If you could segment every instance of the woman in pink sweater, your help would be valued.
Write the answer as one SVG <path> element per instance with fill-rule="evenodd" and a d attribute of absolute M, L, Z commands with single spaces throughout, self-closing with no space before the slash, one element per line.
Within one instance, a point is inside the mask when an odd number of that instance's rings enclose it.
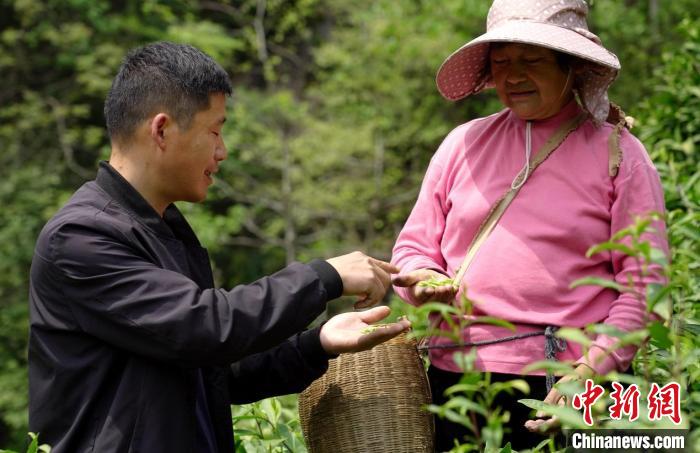
<path fill-rule="evenodd" d="M 472 324 L 463 333 L 464 343 L 485 342 L 564 326 L 583 327 L 592 323 L 605 323 L 627 332 L 644 327 L 646 304 L 633 295 L 595 286 L 570 287 L 576 279 L 591 276 L 614 280 L 626 286 L 631 277 L 643 293 L 644 285 L 661 278 L 642 273 L 637 261 L 615 251 L 586 258 L 586 251 L 632 223 L 636 216 L 665 211 L 660 179 L 642 144 L 624 128 L 625 120 L 621 110 L 608 104 L 607 91 L 620 67 L 616 56 L 604 48 L 586 25 L 587 6 L 583 0 L 495 0 L 488 14 L 487 32 L 460 48 L 444 62 L 437 75 L 437 85 L 443 96 L 454 101 L 493 86 L 505 107 L 504 111 L 460 125 L 449 134 L 431 160 L 417 202 L 394 246 L 392 262 L 403 270 L 394 280 L 396 292 L 409 303 L 420 304 L 430 300 L 452 303 L 464 293 L 474 302 L 474 315 L 499 317 L 516 325 L 516 332 L 489 324 Z M 492 373 L 492 380 L 510 380 L 523 373 L 523 367 L 546 358 L 544 334 L 476 347 L 476 368 Z M 559 344 L 549 336 L 550 346 L 555 346 L 557 360 L 575 363 L 577 377 L 627 369 L 637 349 L 633 346 L 614 349 L 615 338 L 599 334 L 587 355 L 577 343 Z M 454 348 L 446 338 L 431 338 L 429 377 L 437 403 L 444 402 L 443 390 L 458 381 L 462 372 L 453 359 L 455 351 L 468 352 L 471 348 Z M 419 282 L 433 278 L 454 278 L 469 248 L 492 207 L 511 188 L 520 190 L 482 244 L 463 276 L 458 291 L 449 285 L 436 288 L 419 286 Z M 511 412 L 511 440 L 515 447 L 533 446 L 539 438 L 524 428 L 530 411 L 513 400 L 500 402 Z M 448 449 L 467 432 L 462 427 L 437 419 L 437 450 Z M 525 376 L 531 387 L 531 396 L 557 405 L 560 396 L 556 389 L 548 390 L 543 372 Z M 563 141 L 534 172 L 530 159 L 556 131 L 564 133 Z M 648 236 L 656 248 L 667 249 L 663 223 L 655 222 L 657 234 Z M 528 421 L 531 431 L 552 421 Z M 569 132 L 561 130 L 576 119 L 583 121 Z"/>

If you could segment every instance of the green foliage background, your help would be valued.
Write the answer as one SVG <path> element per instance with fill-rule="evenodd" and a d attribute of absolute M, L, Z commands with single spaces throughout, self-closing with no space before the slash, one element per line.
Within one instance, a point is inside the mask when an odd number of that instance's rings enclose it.
<path fill-rule="evenodd" d="M 428 161 L 446 133 L 461 122 L 501 109 L 494 95 L 488 92 L 454 104 L 441 99 L 434 86 L 434 75 L 442 60 L 453 50 L 483 30 L 489 0 L 252 0 L 210 1 L 0 0 L 0 281 L 0 445 L 20 449 L 26 442 L 26 403 L 27 277 L 35 239 L 42 225 L 80 184 L 93 177 L 98 161 L 108 156 L 109 144 L 103 127 L 102 102 L 123 55 L 133 46 L 164 39 L 193 44 L 209 53 L 226 68 L 236 85 L 225 133 L 230 154 L 206 203 L 181 206 L 212 255 L 218 285 L 226 287 L 251 281 L 294 260 L 327 257 L 358 248 L 385 260 L 414 200 Z M 690 318 L 698 319 L 700 245 L 700 181 L 697 149 L 700 136 L 700 24 L 696 0 L 594 0 L 591 10 L 591 27 L 620 58 L 624 68 L 610 96 L 638 121 L 634 132 L 644 141 L 662 176 L 666 192 L 675 277 L 674 302 Z M 697 407 L 697 367 L 689 379 Z"/>

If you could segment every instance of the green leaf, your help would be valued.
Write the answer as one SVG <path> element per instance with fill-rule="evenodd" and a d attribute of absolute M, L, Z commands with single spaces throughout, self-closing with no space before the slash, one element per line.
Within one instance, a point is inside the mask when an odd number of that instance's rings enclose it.
<path fill-rule="evenodd" d="M 291 431 L 286 423 L 278 423 L 276 427 L 276 431 L 280 434 L 286 445 L 291 447 L 296 444 L 296 440 L 292 431 Z"/>
<path fill-rule="evenodd" d="M 628 256 L 633 257 L 638 254 L 635 250 L 628 246 L 624 244 L 615 242 L 606 242 L 593 246 L 586 252 L 586 257 L 589 258 L 594 255 L 603 251 L 617 251 L 622 253 Z"/>
<path fill-rule="evenodd" d="M 474 426 L 470 418 L 466 416 L 460 414 L 452 410 L 448 410 L 442 406 L 431 404 L 426 406 L 426 410 L 441 417 L 441 418 L 445 418 L 454 423 L 456 423 L 468 428 L 468 429 L 472 431 L 474 430 Z"/>
<path fill-rule="evenodd" d="M 658 321 L 654 321 L 648 328 L 649 334 L 651 338 L 651 343 L 657 347 L 663 349 L 668 349 L 672 346 L 672 342 L 669 337 L 670 329 Z"/>
<path fill-rule="evenodd" d="M 502 383 L 504 386 L 508 386 L 518 390 L 523 393 L 525 394 L 529 394 L 530 392 L 530 387 L 526 380 L 520 379 L 516 379 Z"/>
<path fill-rule="evenodd" d="M 419 281 L 418 286 L 421 287 L 434 287 L 432 288 L 443 286 L 453 286 L 453 279 L 449 278 L 442 278 L 432 277 L 431 279 Z"/>
<path fill-rule="evenodd" d="M 482 386 L 478 384 L 459 383 L 449 387 L 445 391 L 445 395 L 451 395 L 461 393 L 469 394 L 481 390 Z"/>
<path fill-rule="evenodd" d="M 659 316 L 664 320 L 670 320 L 673 314 L 672 301 L 669 297 L 665 300 L 661 300 L 657 303 L 653 305 L 652 312 Z"/>
<path fill-rule="evenodd" d="M 616 381 L 620 383 L 631 384 L 635 384 L 640 387 L 644 386 L 646 382 L 645 378 L 642 376 L 636 376 L 615 371 L 612 371 L 606 375 L 606 379 L 611 382 L 612 381 Z"/>
<path fill-rule="evenodd" d="M 516 331 L 515 325 L 505 320 L 498 318 L 487 316 L 474 317 L 473 322 L 475 324 L 488 324 L 506 328 L 514 332 Z"/>
<path fill-rule="evenodd" d="M 568 381 L 555 383 L 556 388 L 564 395 L 573 395 L 577 393 L 581 393 L 584 389 L 582 382 L 577 380 L 570 380 Z"/>
<path fill-rule="evenodd" d="M 696 336 L 700 336 L 700 323 L 694 322 L 690 322 L 692 321 L 688 320 L 682 324 L 682 329 Z"/>
<path fill-rule="evenodd" d="M 465 413 L 468 411 L 473 411 L 478 413 L 484 416 L 488 416 L 488 412 L 486 408 L 472 400 L 466 398 L 462 396 L 454 396 L 449 399 L 443 406 L 447 409 L 459 409 L 459 413 Z"/>
<path fill-rule="evenodd" d="M 257 438 L 258 438 L 262 435 L 257 431 L 236 427 L 235 431 L 236 437 L 249 436 Z"/>
<path fill-rule="evenodd" d="M 583 332 L 579 329 L 566 327 L 564 327 L 557 330 L 555 334 L 556 337 L 575 342 L 584 346 L 590 346 L 593 341 Z"/>
<path fill-rule="evenodd" d="M 695 241 L 695 243 L 700 243 L 700 231 L 697 230 L 683 225 L 678 227 L 678 230 L 683 233 L 684 236 Z"/>
<path fill-rule="evenodd" d="M 621 293 L 631 292 L 630 288 L 629 288 L 614 281 L 597 277 L 587 277 L 576 280 L 570 286 L 571 289 L 581 286 L 591 285 L 596 286 L 600 286 L 606 288 L 613 289 Z"/>
<path fill-rule="evenodd" d="M 583 420 L 582 414 L 572 408 L 564 406 L 558 406 L 547 404 L 542 401 L 534 399 L 520 399 L 518 402 L 532 409 L 538 410 L 550 415 L 556 415 L 560 420 L 563 427 L 572 428 L 583 429 L 588 427 Z"/>
<path fill-rule="evenodd" d="M 650 252 L 650 260 L 654 263 L 663 266 L 667 266 L 669 262 L 668 257 L 664 251 L 656 248 L 652 248 Z"/>
<path fill-rule="evenodd" d="M 618 349 L 627 345 L 638 345 L 642 343 L 649 335 L 648 329 L 640 329 L 627 333 L 622 336 L 617 344 L 613 348 Z"/>
<path fill-rule="evenodd" d="M 599 335 L 605 335 L 620 338 L 628 333 L 620 329 L 615 326 L 608 324 L 591 324 L 586 327 L 586 330 L 592 333 Z"/>
<path fill-rule="evenodd" d="M 647 284 L 647 312 L 653 312 L 656 305 L 663 301 L 663 302 L 670 303 L 670 299 L 668 297 L 672 289 L 672 285 L 662 285 L 654 283 Z"/>
<path fill-rule="evenodd" d="M 499 450 L 499 453 L 512 453 L 512 448 L 510 442 L 508 442 L 504 447 Z"/>
<path fill-rule="evenodd" d="M 533 450 L 533 452 L 537 452 L 544 448 L 545 446 L 550 445 L 550 447 L 553 447 L 553 443 L 552 439 L 548 438 L 540 442 Z"/>
<path fill-rule="evenodd" d="M 544 370 L 549 371 L 556 374 L 566 374 L 570 373 L 574 371 L 574 367 L 570 364 L 565 363 L 556 361 L 543 360 L 532 363 L 523 368 L 523 374 L 528 374 L 534 371 Z"/>
<path fill-rule="evenodd" d="M 30 444 L 27 449 L 27 453 L 37 453 L 38 447 L 38 435 L 34 433 L 30 432 L 28 436 L 32 439 L 31 440 Z"/>

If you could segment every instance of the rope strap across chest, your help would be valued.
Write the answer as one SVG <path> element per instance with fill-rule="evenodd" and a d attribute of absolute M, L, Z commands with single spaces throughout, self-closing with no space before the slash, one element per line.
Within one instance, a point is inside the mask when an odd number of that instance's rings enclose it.
<path fill-rule="evenodd" d="M 480 226 L 478 231 L 467 250 L 466 256 L 453 281 L 453 287 L 458 289 L 467 270 L 481 246 L 492 231 L 508 207 L 519 192 L 523 185 L 521 179 L 525 177 L 525 173 L 520 173 L 509 189 L 492 207 L 489 213 Z M 565 139 L 585 121 L 588 116 L 585 112 L 580 114 L 561 125 L 530 160 L 530 166 L 529 175 L 532 175 L 539 165 L 547 159 L 555 149 L 557 149 Z"/>

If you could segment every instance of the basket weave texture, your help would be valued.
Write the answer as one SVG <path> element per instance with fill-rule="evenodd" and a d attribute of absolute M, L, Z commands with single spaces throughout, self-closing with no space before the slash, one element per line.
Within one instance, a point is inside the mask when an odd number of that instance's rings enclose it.
<path fill-rule="evenodd" d="M 330 361 L 328 370 L 323 376 L 312 383 L 299 397 L 299 410 L 301 423 L 308 450 L 312 453 L 378 452 L 407 453 L 433 452 L 433 441 L 434 427 L 432 415 L 420 408 L 431 402 L 429 386 L 422 362 L 417 351 L 415 341 L 407 339 L 404 333 L 392 339 L 369 350 L 353 354 L 342 354 L 336 359 Z"/>

